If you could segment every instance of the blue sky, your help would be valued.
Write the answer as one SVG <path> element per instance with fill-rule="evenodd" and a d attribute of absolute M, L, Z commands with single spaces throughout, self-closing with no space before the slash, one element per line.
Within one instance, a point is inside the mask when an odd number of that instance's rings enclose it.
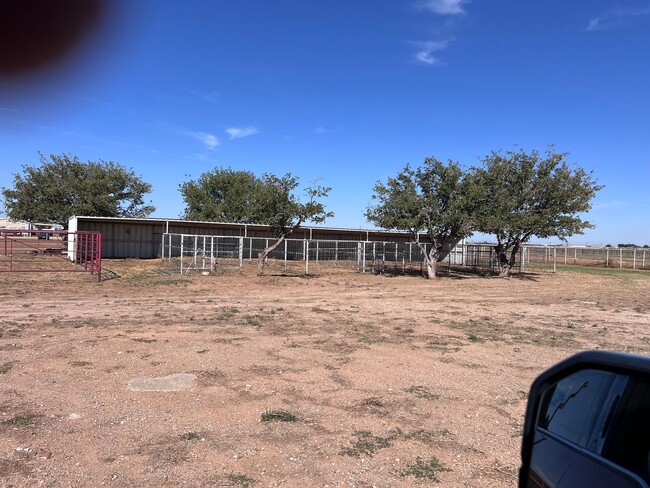
<path fill-rule="evenodd" d="M 650 0 L 549 0 L 532 2 L 517 0 L 443 0 L 343 1 L 331 0 L 146 2 L 142 0 L 122 9 L 97 42 L 89 43 L 77 56 L 34 79 L 0 78 L 0 187 L 9 186 L 22 164 L 37 164 L 37 152 L 74 154 L 83 160 L 120 161 L 152 184 L 156 217 L 178 217 L 184 207 L 177 185 L 219 166 L 280 174 L 292 171 L 305 185 L 314 180 L 332 188 L 327 206 L 336 213 L 327 226 L 369 228 L 362 213 L 371 201 L 373 183 L 397 172 L 405 163 L 420 164 L 428 155 L 472 165 L 493 149 L 544 149 L 550 144 L 570 153 L 569 160 L 591 171 L 604 187 L 587 218 L 598 227 L 569 241 L 578 244 L 633 242 L 650 245 L 650 16 Z"/>

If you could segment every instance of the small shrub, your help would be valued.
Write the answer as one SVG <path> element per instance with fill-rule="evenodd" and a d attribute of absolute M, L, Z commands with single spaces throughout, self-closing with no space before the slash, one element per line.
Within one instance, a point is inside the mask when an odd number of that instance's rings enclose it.
<path fill-rule="evenodd" d="M 379 398 L 375 397 L 371 397 L 366 399 L 361 402 L 361 405 L 371 407 L 381 407 L 385 405 L 383 403 Z"/>
<path fill-rule="evenodd" d="M 27 414 L 17 415 L 12 418 L 5 421 L 4 423 L 9 425 L 22 427 L 36 424 L 42 415 L 31 413 L 25 413 Z"/>
<path fill-rule="evenodd" d="M 9 372 L 12 368 L 13 366 L 13 362 L 5 362 L 7 363 L 0 364 L 0 374 L 5 374 Z"/>
<path fill-rule="evenodd" d="M 432 401 L 438 399 L 437 395 L 429 391 L 428 388 L 422 385 L 414 385 L 403 391 L 405 391 L 414 395 L 419 398 L 420 398 Z"/>
<path fill-rule="evenodd" d="M 180 435 L 180 438 L 184 440 L 195 440 L 200 438 L 200 435 L 197 433 L 193 431 L 190 431 Z"/>
<path fill-rule="evenodd" d="M 386 437 L 376 436 L 369 431 L 357 431 L 353 434 L 357 439 L 351 443 L 351 446 L 341 449 L 340 455 L 354 457 L 358 458 L 364 455 L 371 457 L 380 449 L 391 447 L 394 440 L 402 435 L 402 433 L 398 428 L 387 436 Z"/>
<path fill-rule="evenodd" d="M 428 461 L 424 461 L 419 457 L 417 457 L 414 463 L 407 465 L 406 469 L 399 473 L 401 477 L 412 476 L 418 479 L 425 479 L 434 482 L 439 482 L 438 474 L 439 472 L 450 471 L 450 469 L 443 466 L 437 458 L 433 457 Z"/>
<path fill-rule="evenodd" d="M 293 422 L 297 421 L 297 417 L 292 413 L 288 411 L 281 409 L 276 410 L 267 410 L 261 414 L 261 422 Z"/>
<path fill-rule="evenodd" d="M 255 479 L 249 477 L 243 474 L 237 474 L 233 473 L 226 476 L 226 479 L 235 486 L 240 486 L 244 488 L 248 488 L 257 483 Z"/>
<path fill-rule="evenodd" d="M 470 342 L 478 343 L 483 342 L 483 339 L 482 339 L 478 336 L 476 334 L 470 333 L 467 337 Z"/>

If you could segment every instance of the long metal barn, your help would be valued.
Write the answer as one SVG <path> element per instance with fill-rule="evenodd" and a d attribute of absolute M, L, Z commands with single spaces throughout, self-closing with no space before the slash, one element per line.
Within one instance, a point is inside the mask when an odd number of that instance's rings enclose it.
<path fill-rule="evenodd" d="M 167 234 L 210 235 L 256 238 L 273 238 L 269 226 L 253 224 L 223 223 L 149 218 L 144 219 L 101 217 L 74 216 L 69 221 L 69 231 L 100 231 L 102 236 L 102 250 L 101 254 L 103 258 L 136 258 L 149 259 L 162 257 L 163 236 Z M 291 238 L 296 239 L 342 241 L 390 242 L 403 243 L 412 241 L 412 236 L 406 233 L 370 230 L 305 226 L 297 230 Z"/>

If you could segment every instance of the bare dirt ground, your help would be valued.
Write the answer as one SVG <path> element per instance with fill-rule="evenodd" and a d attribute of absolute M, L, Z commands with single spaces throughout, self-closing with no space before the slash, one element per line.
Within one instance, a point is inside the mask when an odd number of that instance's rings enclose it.
<path fill-rule="evenodd" d="M 509 280 L 474 276 L 455 276 L 429 282 L 418 277 L 333 272 L 311 277 L 255 276 L 249 270 L 206 276 L 170 276 L 158 273 L 159 261 L 109 261 L 104 264 L 120 277 L 99 283 L 89 276 L 64 274 L 0 275 L 0 486 L 63 486 L 380 487 L 439 485 L 453 487 L 515 487 L 525 400 L 530 382 L 545 368 L 579 350 L 600 348 L 650 354 L 650 274 L 630 272 L 607 275 L 570 272 L 534 274 Z"/>

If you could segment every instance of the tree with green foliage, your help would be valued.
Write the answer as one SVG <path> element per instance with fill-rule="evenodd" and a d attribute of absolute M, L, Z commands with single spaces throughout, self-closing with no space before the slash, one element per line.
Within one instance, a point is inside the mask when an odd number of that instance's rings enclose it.
<path fill-rule="evenodd" d="M 151 191 L 151 185 L 146 183 L 131 170 L 118 163 L 101 161 L 93 162 L 82 162 L 75 156 L 67 154 L 46 156 L 39 152 L 40 166 L 23 165 L 23 174 L 14 174 L 13 188 L 2 188 L 6 215 L 11 219 L 32 222 L 44 222 L 58 224 L 67 230 L 69 218 L 75 215 L 83 215 L 99 217 L 146 217 L 154 211 L 155 207 L 144 204 L 144 195 Z"/>
<path fill-rule="evenodd" d="M 328 218 L 333 217 L 333 212 L 326 211 L 324 205 L 318 200 L 327 197 L 331 188 L 322 186 L 308 187 L 304 191 L 307 198 L 305 202 L 301 201 L 296 194 L 300 179 L 288 173 L 281 177 L 266 173 L 262 176 L 260 187 L 254 199 L 256 203 L 255 207 L 260 215 L 259 222 L 270 226 L 273 234 L 277 240 L 258 254 L 258 276 L 262 275 L 267 262 L 268 255 L 305 222 L 322 223 Z"/>
<path fill-rule="evenodd" d="M 211 172 L 202 174 L 197 181 L 188 181 L 179 186 L 186 204 L 185 217 L 201 220 L 268 225 L 276 240 L 258 254 L 258 275 L 263 275 L 270 253 L 306 222 L 321 223 L 333 216 L 319 200 L 329 195 L 330 188 L 319 186 L 305 188 L 306 201 L 302 203 L 297 194 L 300 179 L 288 173 L 281 177 L 267 173 L 259 177 L 247 171 L 234 171 L 230 169 L 217 168 Z"/>
<path fill-rule="evenodd" d="M 248 171 L 239 171 L 228 168 L 216 168 L 212 171 L 204 173 L 195 181 L 191 180 L 181 184 L 179 188 L 186 206 L 182 217 L 189 220 L 240 223 L 256 223 L 259 218 L 254 199 L 261 182 L 254 174 Z"/>
<path fill-rule="evenodd" d="M 496 235 L 497 243 L 494 247 L 498 263 L 500 276 L 507 277 L 516 262 L 516 258 L 522 246 L 533 236 L 540 238 L 558 237 L 564 239 L 595 226 L 580 216 L 591 208 L 591 202 L 595 195 L 602 187 L 592 179 L 592 174 L 578 167 L 570 167 L 566 160 L 568 154 L 557 152 L 550 146 L 542 156 L 536 149 L 529 153 L 522 150 L 503 152 L 493 152 L 482 160 L 483 166 L 473 169 L 480 194 L 478 210 L 476 216 L 476 231 Z"/>
<path fill-rule="evenodd" d="M 365 214 L 367 219 L 382 228 L 406 231 L 412 234 L 425 257 L 428 279 L 436 278 L 436 263 L 442 260 L 459 241 L 473 232 L 474 210 L 476 203 L 476 187 L 472 175 L 464 172 L 458 163 L 451 161 L 445 164 L 434 158 L 427 158 L 421 167 L 413 169 L 408 165 L 394 177 L 389 177 L 386 183 L 377 182 L 374 187 L 373 199 L 378 201 L 377 205 L 367 207 Z M 421 232 L 426 233 L 427 241 L 422 241 L 418 238 Z"/>

